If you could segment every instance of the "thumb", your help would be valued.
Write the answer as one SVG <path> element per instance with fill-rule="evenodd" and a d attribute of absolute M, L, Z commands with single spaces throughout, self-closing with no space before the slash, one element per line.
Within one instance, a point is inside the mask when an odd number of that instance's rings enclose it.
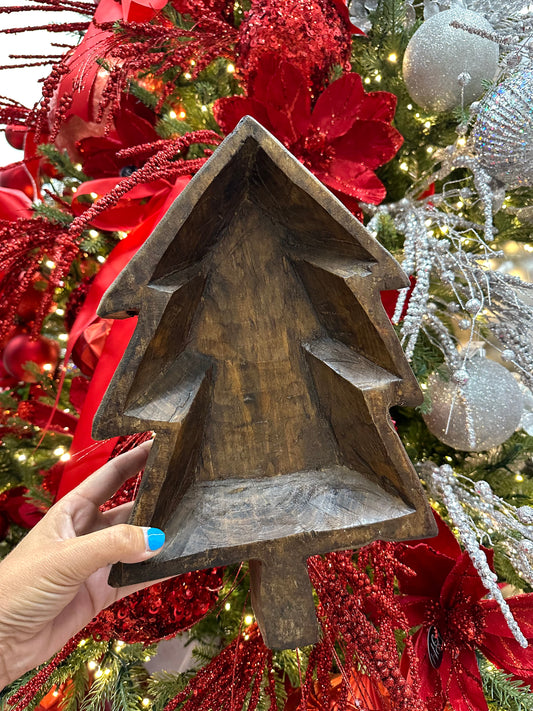
<path fill-rule="evenodd" d="M 99 569 L 118 562 L 131 563 L 136 563 L 144 561 L 157 554 L 163 546 L 165 541 L 165 535 L 163 531 L 157 528 L 147 528 L 124 524 L 118 524 L 98 531 L 65 541 L 61 553 L 63 570 L 69 570 L 71 576 L 77 582 L 82 582 Z"/>

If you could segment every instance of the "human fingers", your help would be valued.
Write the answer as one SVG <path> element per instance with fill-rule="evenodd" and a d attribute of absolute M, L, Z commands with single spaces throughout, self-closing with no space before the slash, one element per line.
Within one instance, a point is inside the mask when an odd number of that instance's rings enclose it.
<path fill-rule="evenodd" d="M 139 527 L 121 523 L 81 536 L 67 540 L 57 549 L 54 564 L 59 576 L 69 585 L 82 583 L 99 569 L 118 562 L 131 563 L 137 563 L 146 560 L 159 552 L 165 541 L 165 534 L 160 529 Z"/>
<path fill-rule="evenodd" d="M 90 501 L 97 507 L 108 500 L 120 487 L 126 481 L 144 468 L 153 442 L 149 441 L 144 443 L 125 453 L 109 461 L 70 492 L 63 497 L 63 501 L 80 497 Z"/>
<path fill-rule="evenodd" d="M 101 524 L 97 528 L 103 528 L 127 522 L 133 508 L 135 502 L 131 501 L 120 505 L 101 514 L 100 517 Z"/>
<path fill-rule="evenodd" d="M 83 523 L 82 519 L 81 512 L 76 512 L 75 532 L 77 536 L 83 535 L 119 524 L 128 522 L 134 504 L 133 500 L 120 505 L 104 512 L 99 511 L 95 514 L 94 510 L 87 517 L 86 526 L 79 525 Z M 73 536 L 64 536 L 68 538 Z"/>

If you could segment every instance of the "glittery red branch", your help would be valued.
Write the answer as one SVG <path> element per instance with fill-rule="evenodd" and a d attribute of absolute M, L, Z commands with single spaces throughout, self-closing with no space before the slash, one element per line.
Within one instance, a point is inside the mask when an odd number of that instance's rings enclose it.
<path fill-rule="evenodd" d="M 9 28 L 0 30 L 0 34 L 16 34 L 31 31 L 44 30 L 48 32 L 55 32 L 59 33 L 66 32 L 86 32 L 90 22 L 86 22 L 70 23 L 59 23 L 35 26 L 30 26 L 15 28 Z"/>
<path fill-rule="evenodd" d="M 74 220 L 69 229 L 70 234 L 75 237 L 79 236 L 85 227 L 99 214 L 117 204 L 120 199 L 136 185 L 161 179 L 174 180 L 181 175 L 192 175 L 197 172 L 207 159 L 176 160 L 180 153 L 194 144 L 208 143 L 212 145 L 220 143 L 222 138 L 214 132 L 205 130 L 188 133 L 181 137 L 176 139 L 165 140 L 126 149 L 120 152 L 120 157 L 141 155 L 146 156 L 153 152 L 145 164 L 131 175 L 125 178 L 112 190 L 102 197 L 81 215 Z"/>
<path fill-rule="evenodd" d="M 264 644 L 256 625 L 253 625 L 240 635 L 204 668 L 200 670 L 183 691 L 166 704 L 164 711 L 173 711 L 182 703 L 181 711 L 203 711 L 210 708 L 216 708 L 225 711 L 243 708 L 246 698 L 250 692 L 246 711 L 254 711 L 258 705 L 261 682 L 265 668 L 270 669 L 272 662 L 272 652 Z M 274 681 L 269 671 L 268 693 L 271 700 L 270 711 L 276 711 L 275 694 L 273 690 Z"/>
<path fill-rule="evenodd" d="M 11 124 L 26 125 L 31 112 L 31 110 L 19 102 L 4 96 L 0 96 L 0 124 Z"/>
<path fill-rule="evenodd" d="M 57 12 L 61 11 L 74 12 L 90 16 L 94 15 L 95 5 L 90 2 L 84 2 L 81 0 L 61 0 L 61 3 L 56 0 L 32 0 L 34 4 L 18 6 L 0 6 L 0 13 L 8 14 L 22 12 L 49 11 Z"/>
<path fill-rule="evenodd" d="M 0 262 L 2 266 L 2 275 L 0 282 L 0 340 L 8 336 L 15 327 L 13 318 L 17 305 L 35 277 L 40 274 L 40 266 L 45 257 L 55 263 L 47 280 L 47 289 L 43 292 L 38 311 L 32 323 L 31 331 L 35 336 L 39 333 L 43 320 L 49 311 L 55 289 L 59 287 L 61 282 L 68 274 L 70 267 L 78 252 L 78 241 L 65 230 L 63 226 L 52 223 L 42 218 L 21 218 L 15 221 L 0 220 Z"/>
<path fill-rule="evenodd" d="M 97 119 L 99 121 L 106 111 L 113 113 L 121 93 L 127 89 L 132 77 L 147 71 L 146 57 L 149 57 L 153 73 L 159 76 L 178 67 L 195 77 L 215 59 L 225 56 L 232 57 L 231 49 L 238 37 L 237 29 L 212 13 L 206 17 L 202 17 L 194 27 L 187 29 L 176 27 L 166 21 L 161 24 L 137 23 L 118 23 L 104 23 L 96 25 L 102 30 L 115 33 L 107 42 L 102 54 L 109 60 L 110 72 L 100 104 Z"/>
<path fill-rule="evenodd" d="M 308 666 L 304 688 L 307 694 L 311 693 L 313 682 L 313 674 L 316 670 L 321 691 L 326 699 L 332 659 L 336 657 L 336 645 L 340 645 L 343 652 L 343 675 L 347 680 L 361 665 L 369 676 L 381 682 L 392 703 L 392 707 L 398 711 L 422 711 L 423 705 L 419 698 L 417 677 L 408 681 L 401 675 L 395 637 L 397 628 L 406 632 L 410 629 L 407 619 L 395 600 L 394 582 L 397 565 L 392 552 L 391 544 L 377 543 L 360 550 L 357 567 L 353 562 L 351 552 L 331 553 L 322 558 L 317 556 L 309 559 L 309 571 L 311 580 L 319 597 L 319 605 L 317 611 L 323 631 L 323 639 L 314 649 Z M 368 573 L 369 566 L 373 571 L 373 580 Z M 349 685 L 345 684 L 345 693 L 349 693 Z"/>
<path fill-rule="evenodd" d="M 81 631 L 67 643 L 59 653 L 28 682 L 24 685 L 7 700 L 10 705 L 10 711 L 23 711 L 30 703 L 55 670 L 74 650 L 83 637 Z"/>

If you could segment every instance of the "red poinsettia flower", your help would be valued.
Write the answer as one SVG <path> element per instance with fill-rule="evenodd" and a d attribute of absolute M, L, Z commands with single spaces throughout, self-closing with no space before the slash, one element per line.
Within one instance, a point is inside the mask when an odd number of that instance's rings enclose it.
<path fill-rule="evenodd" d="M 102 178 L 123 176 L 129 174 L 142 165 L 137 161 L 117 158 L 117 153 L 122 149 L 142 144 L 152 143 L 160 138 L 155 130 L 154 125 L 156 118 L 155 114 L 132 96 L 128 96 L 121 104 L 120 109 L 115 117 L 113 129 L 106 135 L 85 137 L 76 142 L 76 147 L 80 154 L 83 171 L 93 178 Z"/>
<path fill-rule="evenodd" d="M 6 491 L 0 494 L 0 540 L 4 539 L 11 524 L 13 523 L 22 528 L 29 529 L 36 525 L 40 519 L 44 516 L 44 512 L 37 508 L 26 499 L 25 495 L 28 491 L 24 486 L 17 486 Z"/>
<path fill-rule="evenodd" d="M 250 86 L 248 96 L 236 96 L 219 99 L 214 106 L 215 117 L 224 132 L 229 133 L 243 116 L 250 114 L 270 131 L 307 167 L 324 183 L 339 196 L 376 204 L 384 200 L 386 189 L 373 171 L 391 159 L 402 145 L 403 139 L 399 132 L 390 125 L 396 106 L 396 96 L 386 92 L 365 93 L 360 75 L 353 73 L 346 74 L 330 84 L 319 96 L 314 106 L 306 77 L 298 68 L 273 56 L 265 57 Z"/>
<path fill-rule="evenodd" d="M 483 711 L 488 708 L 483 691 L 476 656 L 477 649 L 494 664 L 529 684 L 533 684 L 533 649 L 531 645 L 524 650 L 514 639 L 497 602 L 491 599 L 485 599 L 487 592 L 468 554 L 462 552 L 454 536 L 444 523 L 438 519 L 439 535 L 427 541 L 399 545 L 397 557 L 417 575 L 397 574 L 402 595 L 401 603 L 412 627 L 420 626 L 413 639 L 418 660 L 422 695 L 430 711 L 443 709 L 447 701 L 455 711 Z M 526 639 L 533 643 L 533 594 L 524 594 L 506 599 Z M 492 563 L 492 551 L 486 551 L 488 562 Z"/>

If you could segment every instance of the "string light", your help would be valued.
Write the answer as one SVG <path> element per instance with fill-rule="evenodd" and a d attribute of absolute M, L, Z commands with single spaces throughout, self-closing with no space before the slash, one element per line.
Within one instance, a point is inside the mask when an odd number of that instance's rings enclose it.
<path fill-rule="evenodd" d="M 176 119 L 177 117 L 177 113 L 175 111 L 171 110 L 168 115 L 170 119 Z"/>
<path fill-rule="evenodd" d="M 102 264 L 105 263 L 106 259 L 102 255 L 98 255 L 97 257 L 97 261 Z"/>
<path fill-rule="evenodd" d="M 187 71 L 184 75 L 184 78 L 188 80 L 190 80 L 192 77 L 192 75 L 188 72 Z"/>
<path fill-rule="evenodd" d="M 235 66 L 231 63 L 227 65 L 226 71 L 229 73 L 234 73 L 235 71 Z"/>
<path fill-rule="evenodd" d="M 388 58 L 387 58 L 389 62 L 394 63 L 396 63 L 398 58 L 396 53 L 392 52 L 394 53 L 389 54 Z"/>
<path fill-rule="evenodd" d="M 142 704 L 144 707 L 148 707 L 151 703 L 151 702 L 149 698 L 143 698 L 142 700 Z"/>
<path fill-rule="evenodd" d="M 96 230 L 93 229 L 89 230 L 89 236 L 92 238 L 96 238 L 99 236 L 99 232 Z"/>
<path fill-rule="evenodd" d="M 56 456 L 59 456 L 65 453 L 65 448 L 61 446 L 60 446 L 53 450 L 53 454 Z"/>
<path fill-rule="evenodd" d="M 65 462 L 69 461 L 71 459 L 71 455 L 67 452 L 60 457 L 60 461 Z"/>
<path fill-rule="evenodd" d="M 91 192 L 90 195 L 90 197 L 94 200 L 98 198 L 98 194 L 94 192 Z"/>
<path fill-rule="evenodd" d="M 225 610 L 228 611 L 231 609 L 231 604 L 228 602 L 226 602 L 224 608 L 225 606 Z"/>
<path fill-rule="evenodd" d="M 96 669 L 98 666 L 98 662 L 97 664 L 96 660 L 90 660 L 87 664 L 88 669 L 92 671 Z"/>
<path fill-rule="evenodd" d="M 369 84 L 371 83 L 371 79 L 369 77 L 365 77 L 364 82 L 365 84 Z"/>
<path fill-rule="evenodd" d="M 246 615 L 244 619 L 244 623 L 248 626 L 252 624 L 253 620 L 253 616 L 251 615 Z"/>
<path fill-rule="evenodd" d="M 52 260 L 48 260 L 45 262 L 45 266 L 50 269 L 54 269 L 56 266 L 55 262 L 52 261 Z"/>
<path fill-rule="evenodd" d="M 401 168 L 399 169 L 405 172 L 408 171 L 408 165 L 405 161 L 401 163 L 399 167 Z"/>

